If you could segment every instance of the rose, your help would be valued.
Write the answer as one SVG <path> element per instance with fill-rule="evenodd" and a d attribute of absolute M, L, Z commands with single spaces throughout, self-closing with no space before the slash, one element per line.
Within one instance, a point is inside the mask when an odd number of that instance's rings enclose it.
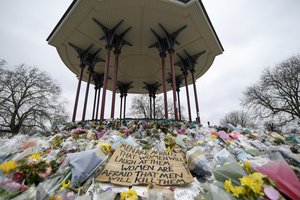
<path fill-rule="evenodd" d="M 45 179 L 51 174 L 52 170 L 52 168 L 51 167 L 47 167 L 45 171 L 43 172 L 39 172 L 38 175 L 40 178 Z"/>
<path fill-rule="evenodd" d="M 24 175 L 24 173 L 22 172 L 16 172 L 12 175 L 12 179 L 17 182 L 19 182 L 23 179 Z"/>

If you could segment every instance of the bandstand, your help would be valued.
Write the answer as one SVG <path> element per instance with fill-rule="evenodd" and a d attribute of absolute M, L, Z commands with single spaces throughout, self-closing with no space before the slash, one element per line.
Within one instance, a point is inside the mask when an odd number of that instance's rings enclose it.
<path fill-rule="evenodd" d="M 195 81 L 203 75 L 211 66 L 216 56 L 222 54 L 223 48 L 220 42 L 201 0 L 74 0 L 47 39 L 48 43 L 56 48 L 63 62 L 78 78 L 77 91 L 75 99 L 72 121 L 76 121 L 79 98 L 83 98 L 84 102 L 82 115 L 80 120 L 87 120 L 86 109 L 93 109 L 91 120 L 103 120 L 107 102 L 106 95 L 107 90 L 112 91 L 110 118 L 116 118 L 115 111 L 115 105 L 116 93 L 119 92 L 121 100 L 120 113 L 118 117 L 125 118 L 126 98 L 128 93 L 149 94 L 153 117 L 155 116 L 155 100 L 156 94 L 163 93 L 165 118 L 169 118 L 168 113 L 168 104 L 172 104 L 174 108 L 174 120 L 181 120 L 179 92 L 179 86 L 185 86 L 188 108 L 189 121 L 192 121 L 191 112 L 195 109 L 198 123 L 200 119 L 197 91 Z M 195 100 L 195 108 L 191 109 L 188 85 L 192 84 Z M 81 81 L 87 82 L 85 97 L 80 97 Z M 89 97 L 90 84 L 94 84 L 94 97 Z M 167 91 L 172 91 L 172 102 L 167 102 Z M 87 105 L 88 98 L 94 98 L 93 105 Z"/>

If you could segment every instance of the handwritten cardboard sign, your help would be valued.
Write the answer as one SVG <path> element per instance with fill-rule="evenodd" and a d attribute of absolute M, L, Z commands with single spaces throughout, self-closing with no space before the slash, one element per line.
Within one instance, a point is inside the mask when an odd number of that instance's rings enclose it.
<path fill-rule="evenodd" d="M 193 178 L 185 162 L 185 158 L 179 153 L 165 152 L 167 151 L 142 150 L 133 146 L 123 143 L 121 143 L 112 156 L 108 163 L 96 179 L 101 182 L 110 182 L 114 184 L 127 186 L 143 184 L 149 184 L 151 183 L 159 185 L 184 185 L 193 182 Z"/>

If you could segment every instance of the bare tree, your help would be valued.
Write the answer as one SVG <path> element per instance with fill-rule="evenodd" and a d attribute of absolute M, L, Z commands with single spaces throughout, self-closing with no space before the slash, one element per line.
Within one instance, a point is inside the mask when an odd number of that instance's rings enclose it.
<path fill-rule="evenodd" d="M 299 88 L 300 74 L 300 55 L 296 56 L 293 56 L 286 60 L 280 63 L 273 68 L 268 68 L 264 70 L 260 78 L 259 82 L 247 88 L 244 93 L 244 97 L 241 104 L 253 110 L 257 117 L 268 118 L 280 116 L 280 117 L 285 116 L 285 118 L 282 122 L 282 124 L 295 120 L 295 119 L 299 121 L 300 115 L 300 100 L 299 96 L 300 92 Z"/>
<path fill-rule="evenodd" d="M 131 109 L 130 115 L 137 118 L 150 118 L 150 102 L 149 95 L 138 95 L 132 98 Z M 160 119 L 164 118 L 164 102 L 162 96 L 157 96 L 155 101 L 156 103 L 155 107 L 156 113 L 155 111 L 156 115 L 155 118 Z M 170 117 L 173 117 L 174 113 L 172 104 L 168 104 L 168 113 Z M 182 114 L 182 119 L 186 119 L 187 118 L 183 115 Z M 181 106 L 182 111 L 185 109 L 183 108 L 185 107 Z M 168 102 L 173 102 L 170 100 L 168 100 Z"/>
<path fill-rule="evenodd" d="M 24 64 L 7 69 L 6 67 L 1 68 L 0 81 L 0 133 L 11 133 L 13 136 L 21 131 L 27 133 L 38 129 L 47 130 L 47 127 L 67 120 L 66 113 L 64 107 L 64 102 L 60 100 L 61 90 L 51 77 L 44 72 L 41 72 L 38 68 L 26 66 Z"/>
<path fill-rule="evenodd" d="M 227 114 L 220 120 L 220 125 L 225 127 L 229 124 L 232 124 L 233 126 L 237 126 L 239 125 L 243 127 L 253 128 L 254 127 L 254 123 L 251 117 L 247 112 L 241 110 L 239 111 L 234 111 Z"/>

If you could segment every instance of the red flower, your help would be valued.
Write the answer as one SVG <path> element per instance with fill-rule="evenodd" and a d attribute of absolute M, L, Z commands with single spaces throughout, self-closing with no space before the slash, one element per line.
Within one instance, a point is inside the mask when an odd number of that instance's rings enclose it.
<path fill-rule="evenodd" d="M 24 173 L 20 172 L 16 172 L 12 175 L 12 179 L 17 182 L 19 182 L 23 179 L 24 175 Z"/>

